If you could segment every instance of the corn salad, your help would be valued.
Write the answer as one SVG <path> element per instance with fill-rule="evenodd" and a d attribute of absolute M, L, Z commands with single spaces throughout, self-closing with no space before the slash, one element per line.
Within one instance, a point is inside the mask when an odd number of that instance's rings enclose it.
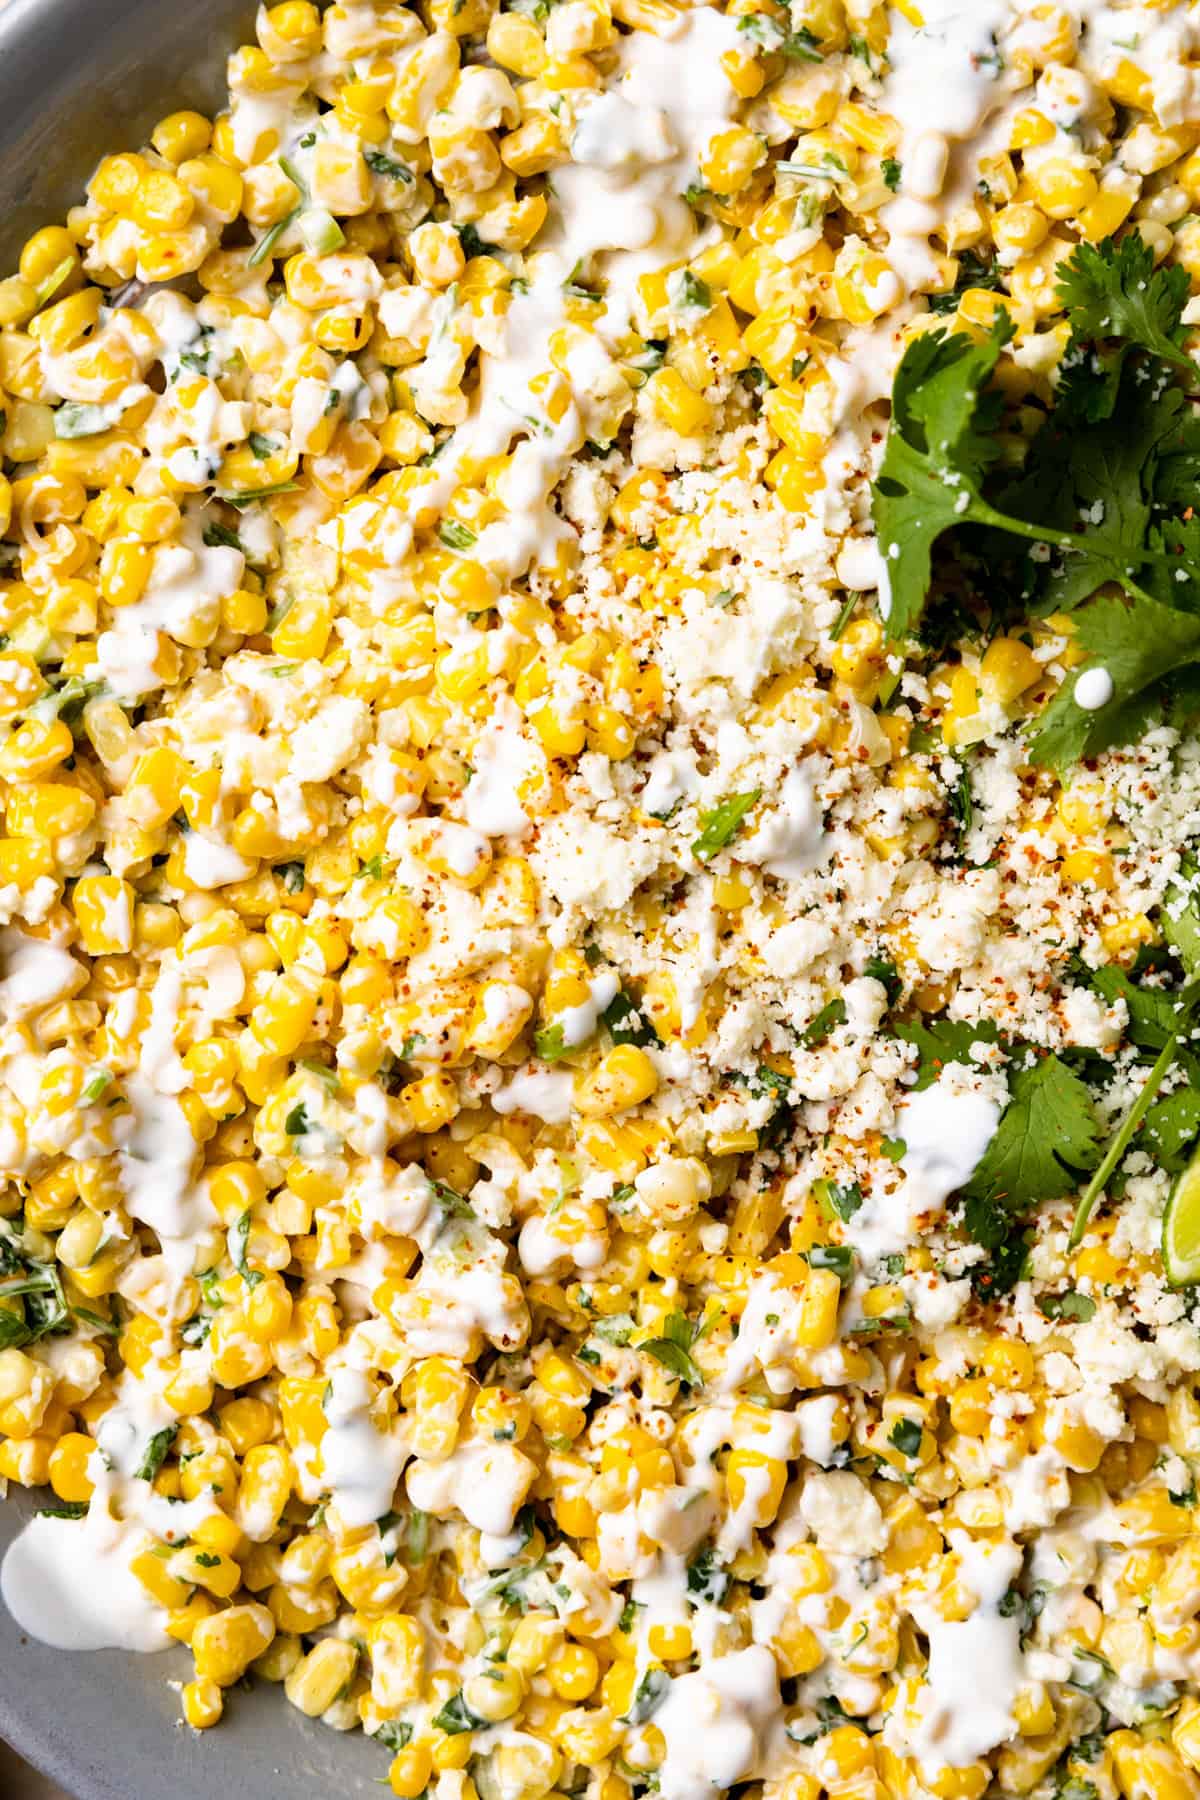
<path fill-rule="evenodd" d="M 1172 1166 L 1136 1140 L 1077 1246 L 1067 1242 L 1080 1171 L 1061 1163 L 1018 1245 L 979 1240 L 955 1199 L 994 1149 L 1039 1058 L 1089 1073 L 1100 1132 L 1122 1117 L 1146 1071 L 1125 980 L 1175 943 L 1200 819 L 1200 747 L 1164 724 L 1060 777 L 1028 762 L 1024 731 L 1082 660 L 1068 613 L 1001 635 L 889 644 L 869 502 L 898 358 L 927 329 L 1013 327 L 996 378 L 1017 419 L 1051 402 L 1070 331 L 1054 276 L 1078 246 L 1133 233 L 1200 296 L 1200 6 L 1079 0 L 737 0 L 688 8 L 667 0 L 282 0 L 230 58 L 224 110 L 164 116 L 144 148 L 105 156 L 66 222 L 37 231 L 0 287 L 0 794 L 0 1477 L 52 1495 L 5 1560 L 3 1593 L 25 1628 L 64 1646 L 189 1647 L 183 1718 L 204 1731 L 247 1672 L 277 1683 L 302 1714 L 375 1738 L 390 1791 L 404 1800 L 697 1800 L 747 1782 L 766 1800 L 1193 1800 L 1200 1795 L 1200 1339 L 1158 1249 Z M 1180 1150 L 1200 1127 L 1178 1082 L 1166 1096 Z M 1026 1106 L 1045 1157 L 1057 1123 Z"/>

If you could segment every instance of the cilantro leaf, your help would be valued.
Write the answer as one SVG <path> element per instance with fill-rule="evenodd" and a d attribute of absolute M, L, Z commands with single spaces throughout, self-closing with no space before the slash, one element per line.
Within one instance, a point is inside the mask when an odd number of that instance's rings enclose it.
<path fill-rule="evenodd" d="M 642 1047 L 660 1043 L 657 1031 L 640 1010 L 639 1002 L 629 990 L 622 986 L 602 1013 L 602 1021 L 615 1044 L 631 1044 Z"/>
<path fill-rule="evenodd" d="M 383 1720 L 372 1735 L 374 1741 L 380 1744 L 393 1754 L 407 1747 L 411 1739 L 413 1728 L 408 1721 Z"/>
<path fill-rule="evenodd" d="M 907 1417 L 897 1419 L 888 1436 L 888 1441 L 906 1458 L 910 1459 L 919 1455 L 923 1434 L 922 1427 L 918 1421 Z"/>
<path fill-rule="evenodd" d="M 1037 1303 L 1039 1309 L 1047 1319 L 1085 1322 L 1094 1316 L 1097 1304 L 1090 1297 L 1073 1290 L 1068 1290 L 1061 1294 L 1039 1296 Z"/>
<path fill-rule="evenodd" d="M 1010 1213 L 1022 1213 L 1041 1200 L 1062 1197 L 1077 1185 L 1075 1171 L 1092 1171 L 1100 1159 L 1099 1127 L 1089 1091 L 1083 1081 L 1058 1056 L 1051 1055 L 1010 1076 L 1010 1099 L 993 1137 L 965 1190 L 968 1198 L 994 1203 Z"/>
<path fill-rule="evenodd" d="M 999 1032 L 994 1022 L 986 1020 L 975 1024 L 944 1019 L 916 1021 L 898 1024 L 894 1029 L 895 1037 L 917 1048 L 919 1060 L 915 1091 L 922 1091 L 933 1083 L 946 1063 L 973 1064 L 972 1048 L 978 1043 L 994 1044 L 999 1042 Z"/>
<path fill-rule="evenodd" d="M 817 1244 L 806 1253 L 810 1266 L 815 1269 L 827 1269 L 836 1273 L 842 1286 L 847 1287 L 853 1279 L 855 1266 L 855 1251 L 848 1245 Z M 904 1258 L 899 1258 L 902 1267 Z"/>
<path fill-rule="evenodd" d="M 1178 1173 L 1187 1163 L 1193 1143 L 1200 1132 L 1200 1094 L 1193 1087 L 1180 1088 L 1157 1102 L 1146 1112 L 1139 1146 L 1147 1150 L 1164 1169 L 1171 1173 Z"/>
<path fill-rule="evenodd" d="M 1153 252 L 1137 232 L 1129 233 L 1117 247 L 1109 237 L 1098 245 L 1080 244 L 1058 271 L 1057 292 L 1070 317 L 1074 337 L 1087 340 L 1122 339 L 1190 372 L 1194 366 L 1182 349 L 1182 314 L 1191 290 L 1186 270 L 1177 265 L 1155 268 Z"/>
<path fill-rule="evenodd" d="M 1040 765 L 1062 769 L 1116 745 L 1136 740 L 1155 715 L 1169 679 L 1186 666 L 1200 661 L 1200 616 L 1176 611 L 1147 596 L 1101 595 L 1075 614 L 1079 642 L 1089 654 L 1089 660 L 1065 683 L 1041 717 L 1030 743 L 1031 760 Z M 1085 711 L 1073 699 L 1080 676 L 1094 667 L 1106 670 L 1113 684 L 1113 697 L 1100 708 Z"/>
<path fill-rule="evenodd" d="M 857 1182 L 846 1185 L 841 1185 L 826 1181 L 817 1185 L 818 1196 L 824 1211 L 848 1223 L 862 1207 L 864 1198 L 861 1187 Z"/>
<path fill-rule="evenodd" d="M 708 861 L 727 845 L 741 828 L 747 816 L 761 796 L 761 789 L 757 787 L 748 792 L 733 794 L 718 804 L 716 808 L 700 816 L 700 833 L 691 845 L 692 852 L 702 861 Z"/>
<path fill-rule="evenodd" d="M 433 1724 L 450 1736 L 464 1734 L 484 1726 L 486 1722 L 468 1707 L 461 1690 L 458 1690 L 443 1706 L 433 1719 Z"/>
<path fill-rule="evenodd" d="M 1089 972 L 1089 985 L 1111 1004 L 1121 999 L 1125 1002 L 1129 1018 L 1128 1036 L 1132 1043 L 1152 1056 L 1156 1056 L 1179 1027 L 1178 997 L 1169 990 L 1137 983 L 1117 964 L 1108 964 Z"/>
<path fill-rule="evenodd" d="M 715 1550 L 710 1546 L 704 1546 L 687 1565 L 686 1578 L 687 1593 L 693 1606 L 709 1603 L 719 1606 L 723 1603 L 731 1582 L 731 1577 L 717 1559 Z"/>
<path fill-rule="evenodd" d="M 460 521 L 452 519 L 444 519 L 437 525 L 437 534 L 441 542 L 449 549 L 462 552 L 471 548 L 476 543 L 476 533 Z"/>
<path fill-rule="evenodd" d="M 862 973 L 866 977 L 877 981 L 884 987 L 888 1007 L 894 1006 L 902 993 L 904 984 L 894 960 L 886 953 L 880 952 L 869 958 L 864 965 Z"/>
<path fill-rule="evenodd" d="M 1185 857 L 1180 870 L 1186 884 L 1174 884 L 1167 890 L 1158 920 L 1164 937 L 1176 952 L 1188 973 L 1194 975 L 1200 972 L 1200 892 L 1191 885 L 1199 872 L 1193 858 Z"/>
<path fill-rule="evenodd" d="M 364 160 L 373 173 L 408 184 L 412 183 L 414 179 L 412 170 L 395 158 L 375 148 L 365 148 L 363 152 Z"/>
<path fill-rule="evenodd" d="M 967 1194 L 963 1204 L 962 1222 L 972 1240 L 989 1252 L 985 1260 L 972 1265 L 970 1276 L 973 1289 L 980 1300 L 989 1301 L 1011 1291 L 1024 1274 L 1029 1247 L 1028 1235 L 1016 1228 L 1012 1217 L 1000 1204 Z"/>
<path fill-rule="evenodd" d="M 1084 430 L 1069 416 L 1063 421 L 1056 411 L 1040 434 L 1031 457 L 1030 480 L 1059 495 L 1058 517 L 1066 525 L 1082 516 L 1089 524 L 1077 546 L 1065 551 L 1041 592 L 1038 610 L 1044 613 L 1074 609 L 1108 580 L 1127 584 L 1130 575 L 1144 563 L 1149 548 L 1157 555 L 1163 546 L 1147 542 L 1158 449 L 1175 431 L 1185 398 L 1175 383 L 1151 377 L 1140 362 L 1125 373 L 1113 393 L 1111 414 Z M 996 498 L 1008 509 L 1008 494 Z"/>
<path fill-rule="evenodd" d="M 979 482 L 998 453 L 995 432 L 1001 410 L 1000 396 L 984 393 L 1012 327 L 1003 322 L 983 341 L 937 331 L 922 334 L 908 346 L 897 370 L 892 395 L 892 419 L 884 459 L 873 489 L 873 517 L 880 550 L 886 564 L 889 603 L 885 609 L 890 637 L 907 637 L 921 619 L 931 583 L 933 545 L 944 532 L 964 520 L 979 497 Z"/>
<path fill-rule="evenodd" d="M 255 1288 L 263 1279 L 261 1272 L 250 1268 L 247 1262 L 247 1248 L 252 1223 L 250 1210 L 248 1209 L 234 1220 L 227 1232 L 228 1251 L 235 1268 L 242 1277 L 248 1288 Z"/>
<path fill-rule="evenodd" d="M 682 1313 L 676 1312 L 669 1315 L 664 1323 L 664 1335 L 640 1342 L 636 1347 L 650 1355 L 672 1374 L 693 1389 L 702 1388 L 705 1383 L 704 1375 L 691 1355 L 691 1349 L 700 1333 Z"/>
<path fill-rule="evenodd" d="M 821 1008 L 801 1034 L 800 1041 L 805 1048 L 813 1048 L 823 1043 L 834 1029 L 845 1022 L 847 1015 L 845 1002 L 839 995 Z"/>
<path fill-rule="evenodd" d="M 154 1433 L 148 1441 L 146 1448 L 139 1463 L 134 1472 L 134 1477 L 152 1483 L 160 1471 L 179 1429 L 177 1421 Z"/>
<path fill-rule="evenodd" d="M 666 1698 L 670 1688 L 672 1679 L 666 1670 L 660 1667 L 650 1666 L 637 1685 L 628 1711 L 624 1718 L 632 1725 L 640 1725 L 648 1721 L 661 1706 Z"/>

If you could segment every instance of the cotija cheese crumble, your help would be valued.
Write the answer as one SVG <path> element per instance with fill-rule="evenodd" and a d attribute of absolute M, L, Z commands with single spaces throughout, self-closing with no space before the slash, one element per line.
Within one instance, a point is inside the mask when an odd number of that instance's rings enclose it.
<path fill-rule="evenodd" d="M 380 1775 L 401 1800 L 979 1800 L 1196 1800 L 1200 1795 L 1200 996 L 1200 519 L 1200 328 L 1200 5 L 1174 0 L 730 0 L 726 8 L 658 0 L 282 0 L 230 58 L 224 110 L 164 116 L 141 151 L 106 155 L 66 222 L 36 232 L 0 293 L 0 1477 L 46 1494 L 3 1561 L 3 1598 L 26 1631 L 61 1648 L 191 1649 L 183 1719 L 208 1729 L 247 1672 L 280 1684 L 300 1712 L 377 1741 Z"/>

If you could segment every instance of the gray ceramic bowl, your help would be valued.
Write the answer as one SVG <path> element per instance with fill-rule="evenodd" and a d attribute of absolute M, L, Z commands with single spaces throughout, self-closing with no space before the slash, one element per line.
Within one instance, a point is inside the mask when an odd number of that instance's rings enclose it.
<path fill-rule="evenodd" d="M 232 1693 L 221 1728 L 200 1738 L 180 1727 L 177 1697 L 167 1683 L 187 1679 L 191 1660 L 181 1651 L 153 1657 L 63 1653 L 25 1640 L 0 1603 L 0 1736 L 80 1800 L 328 1800 L 331 1795 L 378 1795 L 388 1758 L 356 1733 L 346 1737 L 306 1721 L 272 1689 Z M 250 35 L 254 9 L 243 0 L 0 0 L 0 275 L 10 272 L 22 242 L 37 226 L 58 220 L 75 201 L 101 153 L 139 146 L 158 117 L 182 105 L 211 110 L 224 92 L 223 65 L 227 50 Z M 21 1496 L 0 1505 L 0 1551 L 5 1547 L 35 1502 Z"/>

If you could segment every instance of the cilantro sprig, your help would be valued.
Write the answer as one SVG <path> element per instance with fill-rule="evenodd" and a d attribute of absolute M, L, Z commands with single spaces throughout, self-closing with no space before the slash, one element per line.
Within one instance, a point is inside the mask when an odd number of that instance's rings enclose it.
<path fill-rule="evenodd" d="M 950 553 L 970 599 L 973 567 L 986 572 L 989 611 L 1015 569 L 1009 591 L 1023 613 L 1077 611 L 1076 630 L 1089 660 L 1056 698 L 1033 737 L 1033 760 L 1061 767 L 1138 736 L 1161 710 L 1177 725 L 1200 716 L 1200 523 L 1189 514 L 1200 473 L 1200 424 L 1191 417 L 1181 377 L 1195 369 L 1183 346 L 1187 281 L 1180 270 L 1156 269 L 1150 248 L 1133 232 L 1121 244 L 1080 245 L 1059 271 L 1058 286 L 1072 330 L 1055 397 L 1015 474 L 1002 469 L 998 435 L 1005 399 L 992 380 L 1013 328 L 1004 312 L 983 340 L 932 330 L 910 343 L 896 371 L 888 445 L 873 492 L 874 521 L 886 571 L 880 599 L 894 641 L 931 629 L 926 619 L 943 553 Z M 1112 676 L 1113 696 L 1100 706 L 1083 707 L 1075 699 L 1079 674 L 1098 665 Z"/>
<path fill-rule="evenodd" d="M 673 1312 L 664 1320 L 663 1335 L 643 1340 L 637 1347 L 662 1365 L 665 1369 L 688 1387 L 698 1389 L 704 1386 L 705 1377 L 691 1354 L 694 1345 L 706 1328 L 701 1322 L 694 1323 L 680 1312 Z"/>
<path fill-rule="evenodd" d="M 1010 1098 L 992 1138 L 964 1191 L 964 1222 L 970 1235 L 988 1248 L 998 1248 L 1015 1228 L 1015 1221 L 1041 1201 L 1063 1197 L 1077 1187 L 1080 1175 L 1094 1170 L 1101 1157 L 1100 1126 L 1087 1084 L 1061 1057 L 1051 1055 L 1010 1073 Z"/>

